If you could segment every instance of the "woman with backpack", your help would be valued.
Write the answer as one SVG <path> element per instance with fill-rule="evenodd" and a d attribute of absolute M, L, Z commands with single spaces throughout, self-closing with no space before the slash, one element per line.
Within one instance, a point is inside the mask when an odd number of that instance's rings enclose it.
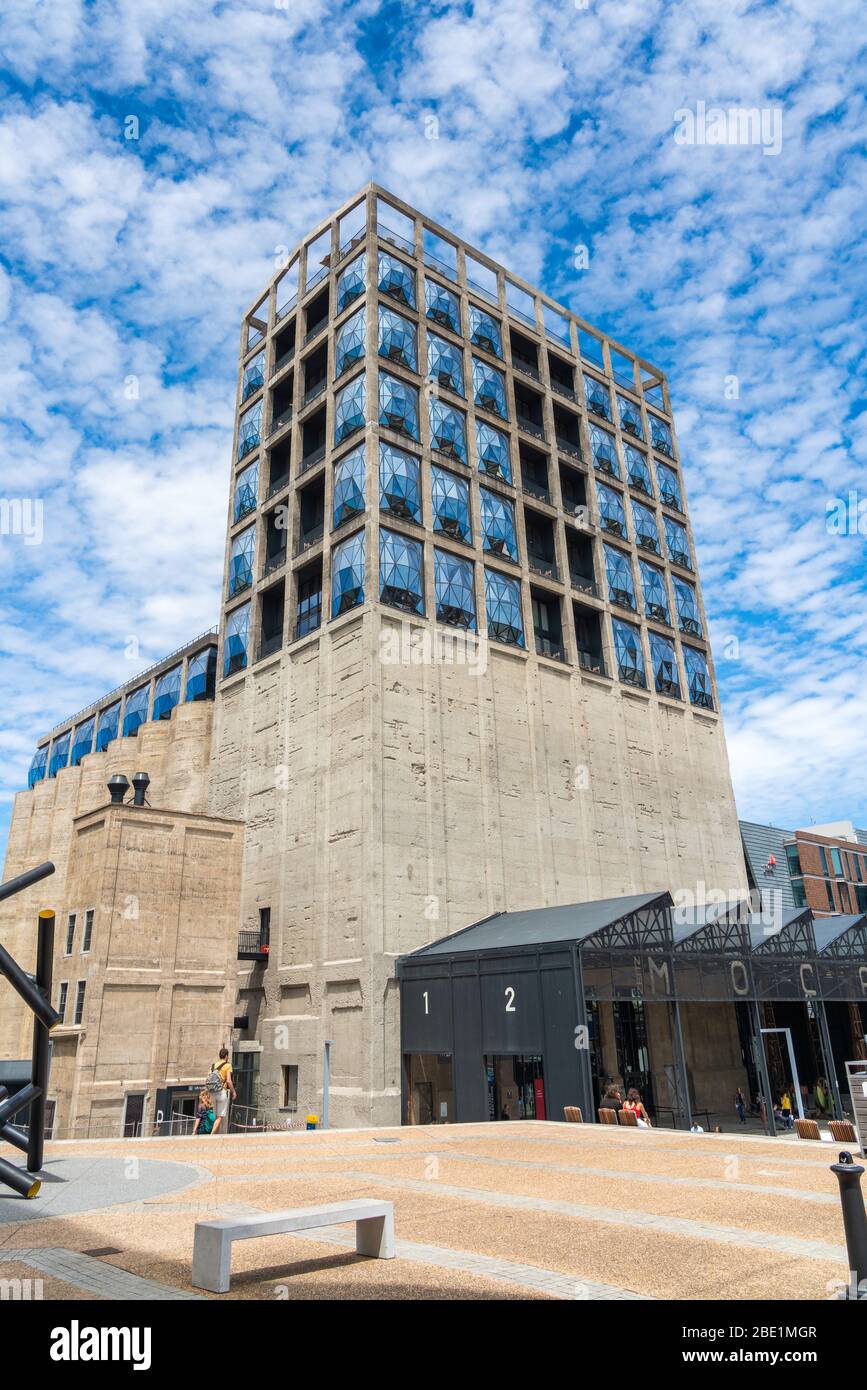
<path fill-rule="evenodd" d="M 212 1093 L 204 1088 L 200 1093 L 195 1122 L 192 1132 L 193 1137 L 198 1133 L 207 1134 L 212 1133 L 216 1117 L 212 1102 Z"/>
<path fill-rule="evenodd" d="M 216 1117 L 213 1131 L 214 1135 L 220 1130 L 223 1120 L 228 1116 L 230 1095 L 232 1101 L 236 1101 L 237 1097 L 233 1082 L 233 1072 L 227 1047 L 222 1047 L 219 1052 L 219 1060 L 213 1064 L 205 1084 L 207 1089 L 211 1094 Z"/>

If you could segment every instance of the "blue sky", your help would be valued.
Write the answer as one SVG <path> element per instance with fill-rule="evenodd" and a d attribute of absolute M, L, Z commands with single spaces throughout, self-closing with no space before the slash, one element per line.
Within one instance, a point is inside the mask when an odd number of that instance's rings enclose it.
<path fill-rule="evenodd" d="M 94 3 L 0 0 L 7 61 L 0 129 L 1 497 L 42 499 L 43 543 L 0 535 L 3 764 L 0 840 L 39 734 L 217 621 L 240 317 L 274 273 L 275 257 L 371 178 L 395 191 L 666 370 L 671 386 L 741 815 L 791 826 L 845 816 L 867 826 L 864 536 L 828 534 L 826 508 L 835 497 L 867 499 L 863 386 L 865 97 L 857 82 L 862 6 L 841 0 L 830 14 L 808 0 L 779 4 L 513 0 L 419 6 L 254 0 L 98 0 Z M 780 110 L 783 137 L 778 155 L 754 145 L 677 144 L 675 113 L 698 105 Z M 124 138 L 126 117 L 138 117 L 139 139 Z"/>

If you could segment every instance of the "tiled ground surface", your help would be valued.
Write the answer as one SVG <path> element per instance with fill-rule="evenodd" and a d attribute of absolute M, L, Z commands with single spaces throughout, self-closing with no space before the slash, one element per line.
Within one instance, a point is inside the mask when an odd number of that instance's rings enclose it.
<path fill-rule="evenodd" d="M 214 1297 L 192 1290 L 189 1276 L 195 1220 L 373 1195 L 394 1201 L 398 1254 L 392 1262 L 357 1258 L 351 1228 L 243 1242 L 234 1247 L 232 1297 L 247 1299 L 335 1298 L 824 1299 L 848 1269 L 835 1178 L 828 1168 L 838 1152 L 834 1146 L 733 1135 L 693 1135 L 542 1123 L 520 1123 L 284 1135 L 48 1145 L 46 1163 L 55 1178 L 32 1203 L 0 1196 L 0 1279 L 42 1278 L 45 1297 L 150 1298 Z M 107 1245 L 119 1248 L 117 1254 L 89 1254 Z"/>

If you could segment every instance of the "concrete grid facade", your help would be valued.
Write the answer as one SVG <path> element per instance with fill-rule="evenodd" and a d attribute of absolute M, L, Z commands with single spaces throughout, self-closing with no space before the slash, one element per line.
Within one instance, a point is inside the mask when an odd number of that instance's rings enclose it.
<path fill-rule="evenodd" d="M 271 947 L 267 969 L 253 964 L 241 981 L 246 1046 L 260 1048 L 260 1098 L 268 1108 L 280 1105 L 284 1066 L 298 1067 L 298 1093 L 307 1105 L 318 1095 L 323 1041 L 333 1040 L 334 1118 L 340 1124 L 395 1122 L 401 1078 L 394 962 L 399 955 L 496 910 L 705 883 L 736 893 L 746 886 L 723 733 L 700 593 L 667 386 L 657 369 L 598 334 L 599 362 L 587 361 L 588 326 L 383 190 L 371 186 L 315 231 L 297 251 L 301 292 L 281 272 L 243 324 L 209 809 L 247 824 L 241 927 L 255 929 L 262 908 L 270 909 Z M 484 668 L 414 657 L 412 642 L 452 629 L 437 621 L 436 552 L 471 564 L 476 628 L 485 630 L 487 574 L 517 583 L 523 643 L 489 640 Z M 380 446 L 408 454 L 419 506 L 413 519 L 381 506 Z M 443 532 L 432 501 L 432 469 L 442 469 L 466 487 L 472 538 L 467 544 Z M 398 609 L 380 595 L 380 553 L 385 532 L 407 542 L 419 561 Z M 335 556 L 355 536 L 364 559 L 363 602 L 337 612 Z M 333 473 L 361 445 L 364 455 L 363 508 L 335 519 Z M 485 547 L 483 492 L 513 506 L 515 561 Z M 381 420 L 382 373 L 417 395 L 417 438 Z M 464 396 L 429 379 L 429 333 L 449 343 L 462 367 Z M 380 354 L 380 307 L 405 323 L 418 370 Z M 464 417 L 465 457 L 435 447 L 430 414 L 444 405 Z M 511 482 L 478 466 L 478 424 L 506 439 Z M 334 370 L 340 330 L 364 306 L 363 351 L 344 373 Z M 474 401 L 474 362 L 502 376 L 505 416 Z M 455 295 L 459 306 L 458 333 L 426 314 L 426 280 Z M 680 699 L 657 686 L 650 636 L 672 643 Z M 342 392 L 357 379 L 365 384 L 359 428 L 336 442 Z M 671 622 L 660 622 L 643 600 L 639 558 L 659 572 Z M 606 542 L 631 570 L 635 609 L 613 602 Z M 615 623 L 630 623 L 643 651 L 644 686 L 615 647 Z M 494 319 L 502 340 L 499 355 L 472 341 L 472 308 Z M 656 516 L 659 554 L 637 544 L 632 501 Z M 339 277 L 364 254 L 364 290 L 338 308 Z M 665 550 L 665 517 L 683 527 L 689 568 L 671 562 Z M 600 486 L 618 494 L 626 520 L 622 537 L 604 523 Z M 628 486 L 626 444 L 645 458 L 649 491 Z M 695 586 L 692 624 L 679 622 L 673 579 Z M 620 481 L 593 461 L 599 435 L 611 437 Z M 258 463 L 255 495 L 236 512 L 237 475 Z M 425 249 L 425 231 L 455 248 L 454 274 Z M 676 473 L 680 509 L 660 501 L 660 464 Z M 691 686 L 685 652 L 707 660 L 707 685 Z M 642 439 L 621 427 L 619 399 L 629 404 Z M 308 264 L 308 248 L 324 242 L 327 265 Z M 588 509 L 575 526 L 573 498 Z M 404 299 L 379 286 L 397 280 Z M 668 451 L 649 447 L 667 433 Z"/>

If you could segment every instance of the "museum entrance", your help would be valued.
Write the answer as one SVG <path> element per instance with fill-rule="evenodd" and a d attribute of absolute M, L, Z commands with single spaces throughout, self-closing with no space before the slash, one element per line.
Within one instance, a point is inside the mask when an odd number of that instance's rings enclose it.
<path fill-rule="evenodd" d="M 404 1056 L 406 1109 L 404 1123 L 414 1125 L 425 1125 L 437 1123 L 448 1123 L 454 1120 L 454 1092 L 452 1056 L 448 1054 L 416 1053 Z"/>
<path fill-rule="evenodd" d="M 490 1120 L 511 1120 L 534 1119 L 542 1120 L 546 1119 L 543 1059 L 541 1055 L 522 1055 L 485 1055 L 484 1062 L 487 1082 L 488 1116 Z"/>

